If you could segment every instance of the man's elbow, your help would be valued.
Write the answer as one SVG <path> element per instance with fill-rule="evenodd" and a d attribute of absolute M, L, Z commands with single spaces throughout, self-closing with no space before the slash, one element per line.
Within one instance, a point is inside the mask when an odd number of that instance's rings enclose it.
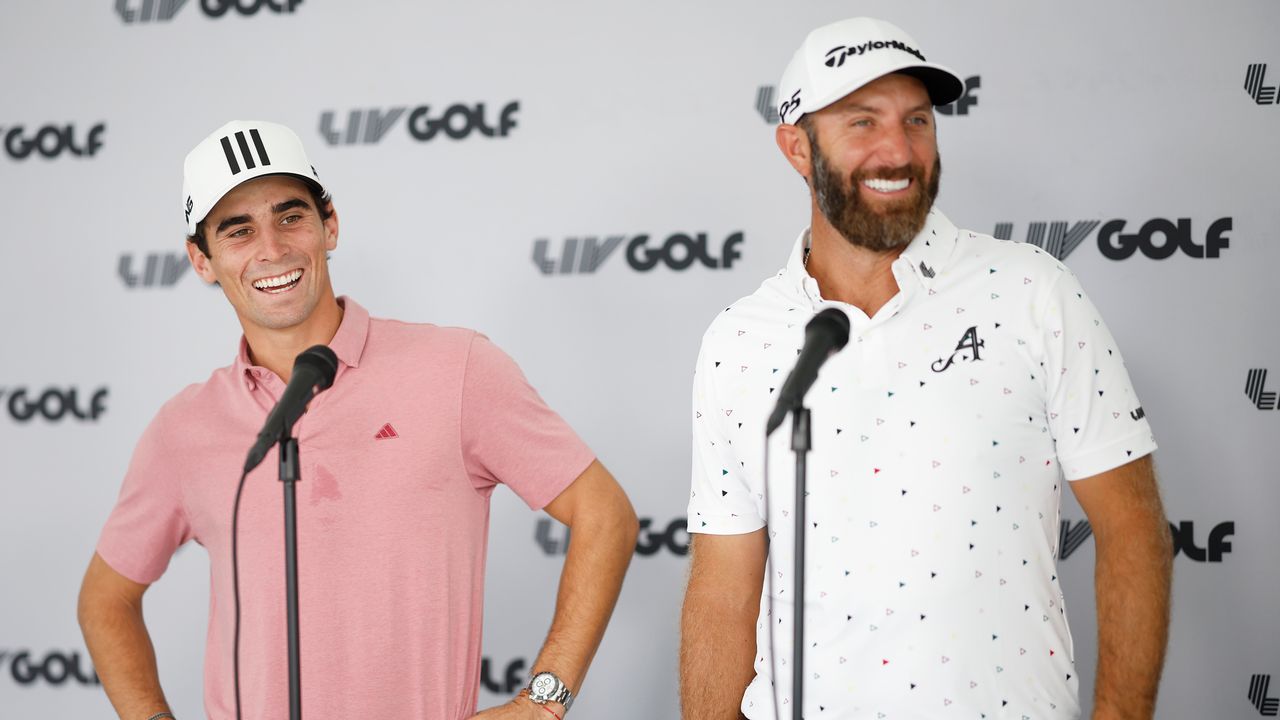
<path fill-rule="evenodd" d="M 639 521 L 636 513 L 626 494 L 619 487 L 614 492 L 598 497 L 588 506 L 582 507 L 567 523 L 570 529 L 571 539 L 581 537 L 592 546 L 599 547 L 603 546 L 616 548 L 618 553 L 630 555 L 634 549 L 639 535 Z"/>
<path fill-rule="evenodd" d="M 113 625 L 128 619 L 140 619 L 142 615 L 142 595 L 147 586 L 135 583 L 120 575 L 108 566 L 99 556 L 95 555 L 82 581 L 77 601 L 77 619 L 83 634 L 87 636 L 94 630 Z"/>
<path fill-rule="evenodd" d="M 629 553 L 633 551 L 638 540 L 640 527 L 638 517 L 629 499 L 623 494 L 613 513 L 612 520 L 620 536 L 620 544 L 626 547 Z"/>
<path fill-rule="evenodd" d="M 634 549 L 639 533 L 640 528 L 638 516 L 626 492 L 615 479 L 612 483 L 612 490 L 605 505 L 605 512 L 600 513 L 601 520 L 617 534 L 620 542 L 630 549 Z"/>
<path fill-rule="evenodd" d="M 102 588 L 87 577 L 80 588 L 77 603 L 77 619 L 82 635 L 87 640 L 98 635 L 103 628 L 110 625 L 114 609 L 118 612 L 120 608 L 113 608 L 111 596 L 102 592 Z"/>

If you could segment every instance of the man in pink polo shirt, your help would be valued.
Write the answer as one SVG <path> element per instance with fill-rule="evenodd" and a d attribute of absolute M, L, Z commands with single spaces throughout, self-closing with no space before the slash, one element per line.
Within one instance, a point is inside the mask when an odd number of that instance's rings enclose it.
<path fill-rule="evenodd" d="M 333 295 L 326 257 L 337 245 L 339 217 L 295 133 L 268 122 L 230 122 L 201 142 L 185 159 L 183 203 L 191 264 L 202 279 L 220 284 L 245 333 L 236 360 L 165 403 L 141 438 L 84 580 L 79 603 L 80 624 L 107 694 L 122 720 L 172 718 L 158 680 L 155 657 L 141 611 L 142 597 L 181 545 L 193 539 L 210 552 L 211 594 L 205 665 L 205 707 L 208 718 L 224 720 L 237 716 L 233 655 L 234 609 L 230 527 L 236 484 L 247 449 L 288 382 L 295 356 L 313 344 L 328 344 L 340 362 L 335 380 L 294 427 L 302 461 L 297 511 L 303 707 L 308 718 L 404 717 L 461 720 L 466 718 L 547 720 L 565 715 L 600 642 L 634 548 L 637 520 L 625 493 L 564 421 L 545 405 L 510 358 L 475 331 L 371 318 L 354 300 Z M 481 653 L 483 581 L 490 494 L 499 482 L 572 529 L 552 627 L 533 669 L 530 687 L 512 702 L 476 715 Z M 282 497 L 270 455 L 246 480 L 238 524 L 240 608 L 240 705 L 243 719 L 287 718 Z"/>

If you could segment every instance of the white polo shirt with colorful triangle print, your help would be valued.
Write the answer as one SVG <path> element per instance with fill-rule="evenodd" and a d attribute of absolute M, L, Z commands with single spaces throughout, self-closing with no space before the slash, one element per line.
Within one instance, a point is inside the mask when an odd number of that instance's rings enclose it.
<path fill-rule="evenodd" d="M 853 325 L 848 345 L 825 364 L 806 399 L 813 422 L 808 471 L 804 717 L 819 720 L 951 718 L 1032 720 L 1077 718 L 1080 713 L 1072 643 L 1056 569 L 1062 482 L 1090 477 L 1149 454 L 1157 447 L 1114 340 L 1072 272 L 1039 248 L 958 229 L 935 208 L 923 229 L 891 267 L 901 291 L 871 318 L 852 306 L 823 298 L 803 262 L 809 232 L 800 235 L 786 268 L 719 314 L 703 337 L 693 393 L 693 473 L 688 525 L 692 533 L 742 534 L 768 526 L 769 558 L 757 632 L 756 674 L 740 706 L 751 720 L 780 720 L 791 717 L 794 456 L 790 450 L 790 419 L 772 437 L 766 490 L 763 435 L 766 419 L 802 345 L 805 325 L 820 309 L 839 306 Z"/>

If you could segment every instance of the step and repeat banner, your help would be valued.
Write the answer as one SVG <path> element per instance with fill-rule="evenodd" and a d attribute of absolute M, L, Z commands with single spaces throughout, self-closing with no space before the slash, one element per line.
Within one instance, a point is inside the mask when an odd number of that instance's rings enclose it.
<path fill-rule="evenodd" d="M 0 25 L 5 87 L 0 108 L 0 550 L 0 717 L 112 718 L 76 622 L 76 591 L 139 434 L 166 398 L 234 359 L 240 328 L 223 296 L 189 270 L 180 215 L 181 159 L 196 142 L 229 119 L 267 119 L 294 127 L 333 194 L 342 232 L 330 263 L 335 286 L 378 316 L 480 329 L 516 358 L 540 393 L 582 434 L 629 492 L 643 525 L 626 587 L 573 715 L 618 720 L 677 718 L 677 626 L 687 564 L 691 376 L 701 334 L 716 313 L 781 268 L 808 215 L 808 192 L 774 146 L 778 77 L 808 29 L 855 13 L 883 17 L 908 30 L 929 56 L 965 77 L 965 95 L 939 112 L 943 210 L 961 227 L 1043 247 L 1076 271 L 1115 333 L 1161 448 L 1156 456 L 1176 551 L 1173 628 L 1158 717 L 1183 719 L 1273 717 L 1280 702 L 1279 482 L 1280 250 L 1280 42 L 1280 5 L 1266 1 L 1207 3 L 835 2 L 439 2 L 306 0 L 9 0 Z M 481 707 L 502 702 L 523 685 L 549 623 L 568 533 L 503 489 L 494 495 L 489 552 Z M 167 693 L 179 718 L 202 717 L 202 660 L 208 608 L 208 555 L 189 543 L 147 595 L 145 608 Z M 1096 666 L 1091 528 L 1068 494 L 1063 503 L 1059 559 L 1086 709 Z"/>

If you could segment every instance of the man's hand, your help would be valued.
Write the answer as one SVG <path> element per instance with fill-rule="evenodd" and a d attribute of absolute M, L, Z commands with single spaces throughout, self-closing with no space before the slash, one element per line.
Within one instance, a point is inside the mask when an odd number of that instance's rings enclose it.
<path fill-rule="evenodd" d="M 548 710 L 563 720 L 565 713 L 564 707 L 557 703 L 551 702 L 544 706 L 535 703 L 522 693 L 506 704 L 485 710 L 474 716 L 471 720 L 552 720 L 552 715 Z"/>
<path fill-rule="evenodd" d="M 1095 584 L 1098 624 L 1098 663 L 1093 715 L 1094 720 L 1148 720 L 1154 716 L 1157 690 L 1166 647 L 1170 612 L 1170 586 L 1172 566 L 1172 540 L 1160 499 L 1150 456 L 1092 477 L 1072 482 L 1071 486 L 1092 527 L 1095 539 Z"/>

